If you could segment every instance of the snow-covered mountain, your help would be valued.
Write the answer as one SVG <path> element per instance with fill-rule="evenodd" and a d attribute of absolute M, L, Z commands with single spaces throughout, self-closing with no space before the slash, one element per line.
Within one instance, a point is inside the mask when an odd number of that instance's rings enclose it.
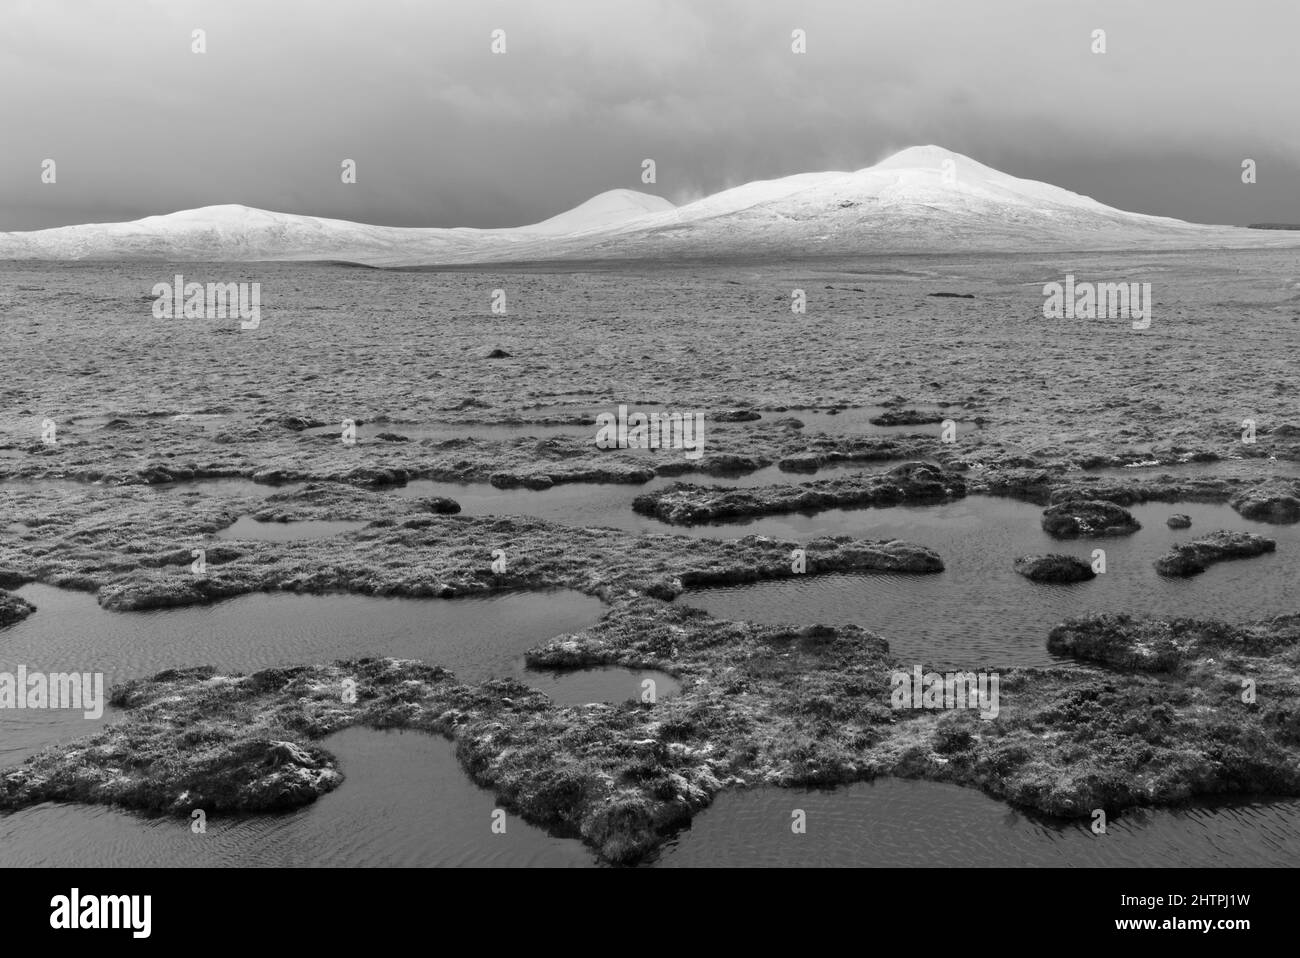
<path fill-rule="evenodd" d="M 81 225 L 23 233 L 0 233 L 0 259 L 143 259 L 176 261 L 337 260 L 384 266 L 577 259 L 791 257 L 896 252 L 1298 245 L 1300 237 L 1277 232 L 1204 225 L 1122 211 L 1049 184 L 1013 177 L 939 146 L 911 147 L 857 172 L 810 173 L 750 183 L 677 207 L 660 197 L 628 190 L 607 191 L 573 209 L 534 225 L 504 229 L 396 228 L 274 212 L 233 205 L 207 207 L 124 223 Z"/>
<path fill-rule="evenodd" d="M 1272 245 L 1257 232 L 1235 227 L 1207 226 L 1123 211 L 1050 184 L 1013 177 L 939 146 L 911 147 L 856 172 L 806 174 L 746 184 L 625 226 L 585 249 L 592 257 L 755 256 L 852 255 L 861 253 L 1124 248 Z"/>
<path fill-rule="evenodd" d="M 674 206 L 670 201 L 654 195 L 623 189 L 615 189 L 600 194 L 570 210 L 533 225 L 519 228 L 516 232 L 541 235 L 578 235 L 625 225 L 649 214 L 673 210 Z"/>
<path fill-rule="evenodd" d="M 405 228 L 368 225 L 341 220 L 274 212 L 237 205 L 217 205 L 119 223 L 80 225 L 28 232 L 0 233 L 0 258 L 169 260 L 174 261 L 335 260 L 381 265 L 412 263 L 467 262 L 494 252 L 517 251 L 521 259 L 536 258 L 552 237 L 579 237 L 604 231 L 652 213 L 673 209 L 673 204 L 661 198 L 628 190 L 613 190 L 598 195 L 575 208 L 537 224 L 512 229 L 434 228 Z"/>

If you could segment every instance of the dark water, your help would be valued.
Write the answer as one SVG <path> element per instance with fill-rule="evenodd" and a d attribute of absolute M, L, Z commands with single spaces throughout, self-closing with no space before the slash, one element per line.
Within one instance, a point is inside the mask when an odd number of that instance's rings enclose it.
<path fill-rule="evenodd" d="M 129 867 L 199 867 L 536 866 L 563 867 L 592 865 L 594 856 L 574 838 L 556 838 L 508 813 L 503 834 L 492 833 L 493 794 L 472 784 L 457 764 L 451 742 L 418 732 L 388 732 L 351 728 L 328 737 L 321 743 L 338 757 L 345 779 L 340 787 L 303 809 L 280 815 L 208 818 L 206 834 L 191 833 L 189 820 L 145 817 L 99 806 L 45 804 L 0 817 L 0 866 Z"/>
<path fill-rule="evenodd" d="M 543 490 L 497 488 L 487 483 L 461 483 L 415 480 L 392 491 L 402 497 L 446 496 L 461 504 L 463 515 L 525 515 L 581 527 L 607 527 L 641 533 L 658 533 L 702 537 L 735 538 L 754 531 L 740 525 L 678 526 L 635 513 L 631 506 L 637 496 L 680 482 L 704 486 L 716 485 L 731 488 L 750 488 L 807 481 L 808 474 L 785 472 L 773 465 L 743 475 L 713 476 L 700 474 L 675 477 L 656 477 L 642 484 L 605 484 L 565 483 Z M 817 477 L 840 475 L 855 471 L 880 471 L 879 463 L 823 469 Z"/>
<path fill-rule="evenodd" d="M 841 409 L 833 413 L 830 407 L 808 409 L 758 410 L 759 419 L 723 424 L 728 428 L 744 429 L 753 426 L 762 426 L 784 419 L 798 419 L 803 425 L 803 430 L 809 434 L 819 432 L 845 436 L 918 434 L 939 436 L 941 424 L 883 426 L 872 423 L 871 419 L 888 411 L 884 406 L 861 406 Z M 567 417 L 577 415 L 594 424 L 599 413 L 616 413 L 617 404 L 599 405 L 578 403 L 549 405 L 522 411 L 521 416 Z M 974 424 L 963 423 L 965 411 L 957 407 L 942 407 L 919 403 L 906 407 L 925 412 L 933 412 L 957 422 L 960 430 L 964 425 L 974 429 Z M 629 411 L 663 409 L 663 404 L 628 402 Z M 595 436 L 595 429 L 593 425 L 579 428 L 586 431 L 570 434 Z M 705 410 L 706 426 L 711 423 L 710 412 Z M 530 435 L 525 431 L 513 435 Z"/>
<path fill-rule="evenodd" d="M 410 426 L 413 432 L 407 433 L 399 426 L 388 431 L 415 437 L 417 433 L 434 439 L 476 435 L 482 437 L 499 436 L 510 438 L 562 434 L 595 438 L 597 416 L 603 413 L 617 414 L 618 403 L 598 404 L 581 402 L 549 404 L 517 411 L 521 419 L 543 418 L 558 419 L 582 418 L 586 424 L 551 425 L 534 423 L 499 425 L 423 423 Z M 939 425 L 907 426 L 877 426 L 869 420 L 885 412 L 885 406 L 849 407 L 833 414 L 828 408 L 791 410 L 783 412 L 772 410 L 757 410 L 760 419 L 718 424 L 730 429 L 766 425 L 781 419 L 795 418 L 803 422 L 805 431 L 849 435 L 884 435 L 913 432 L 938 434 Z M 652 411 L 669 409 L 663 403 L 630 401 L 625 403 L 630 411 Z M 705 413 L 706 428 L 713 423 L 710 410 L 701 410 Z M 919 405 L 911 407 L 931 411 L 939 408 Z M 960 419 L 954 406 L 951 418 Z M 362 427 L 358 426 L 357 436 L 362 437 Z M 386 431 L 380 425 L 374 431 Z"/>
<path fill-rule="evenodd" d="M 525 682 L 546 693 L 557 703 L 574 705 L 599 702 L 621 703 L 629 699 L 639 701 L 655 701 L 674 697 L 680 690 L 680 683 L 673 677 L 660 671 L 612 667 L 606 668 L 577 670 L 565 672 L 529 671 Z M 655 699 L 644 699 L 644 693 L 653 691 Z M 646 681 L 654 682 L 652 687 L 643 686 Z"/>
<path fill-rule="evenodd" d="M 973 497 L 944 505 L 822 512 L 816 515 L 771 517 L 728 528 L 799 541 L 827 534 L 904 539 L 934 548 L 945 559 L 945 572 L 934 575 L 847 575 L 813 576 L 695 591 L 679 599 L 721 618 L 780 623 L 856 624 L 884 635 L 896 655 L 907 663 L 957 667 L 1047 665 L 1055 660 L 1044 648 L 1048 631 L 1065 618 L 1097 610 L 1171 616 L 1191 615 L 1231 620 L 1259 618 L 1294 610 L 1300 585 L 1300 525 L 1277 526 L 1245 520 L 1228 506 L 1190 503 L 1141 505 L 1131 510 L 1144 527 L 1132 536 L 1091 540 L 1055 541 L 1040 529 L 1041 509 L 1003 498 Z M 1190 579 L 1169 579 L 1156 574 L 1152 563 L 1172 546 L 1218 529 L 1242 529 L 1277 539 L 1275 553 L 1221 563 Z M 1021 554 L 1059 552 L 1088 559 L 1097 547 L 1106 552 L 1107 572 L 1088 582 L 1062 585 L 1033 583 L 1012 571 L 1012 561 Z M 1186 530 L 1169 530 L 1164 521 L 1176 511 L 1192 516 L 1193 526 Z"/>
<path fill-rule="evenodd" d="M 553 436 L 569 436 L 589 439 L 594 443 L 597 430 L 593 418 L 592 424 L 556 423 L 532 423 L 421 422 L 405 423 L 369 422 L 357 424 L 355 438 L 358 444 L 373 443 L 384 445 L 392 441 L 377 439 L 379 435 L 385 433 L 401 436 L 413 442 L 425 439 L 439 440 L 471 438 L 490 440 L 500 440 L 526 437 L 541 438 Z M 342 436 L 342 420 L 334 424 L 305 430 L 304 435 L 321 436 Z"/>
<path fill-rule="evenodd" d="M 703 486 L 746 488 L 805 482 L 813 478 L 830 478 L 858 472 L 877 472 L 885 468 L 880 462 L 830 464 L 815 474 L 783 471 L 775 464 L 741 475 L 690 474 L 672 477 L 655 477 L 644 483 L 563 483 L 544 490 L 500 489 L 486 482 L 447 482 L 418 479 L 382 492 L 405 498 L 440 496 L 455 499 L 464 515 L 524 515 L 584 527 L 609 527 L 629 531 L 726 538 L 750 534 L 745 528 L 729 536 L 727 526 L 682 527 L 633 513 L 632 503 L 637 496 L 681 481 Z M 284 541 L 338 534 L 363 526 L 364 522 L 314 520 L 285 523 L 262 523 L 246 516 L 216 535 L 221 538 Z M 149 495 L 199 494 L 263 498 L 301 488 L 301 483 L 270 485 L 236 477 L 127 487 Z M 58 479 L 0 479 L 0 497 L 7 489 L 29 491 L 121 494 L 120 490 L 97 483 Z"/>
<path fill-rule="evenodd" d="M 604 606 L 597 599 L 567 589 L 442 600 L 335 595 L 254 594 L 211 605 L 126 613 L 102 610 L 94 596 L 31 583 L 17 591 L 36 605 L 38 612 L 4 630 L 0 644 L 0 671 L 14 671 L 19 664 L 40 672 L 104 672 L 106 687 L 131 678 L 146 677 L 166 668 L 210 664 L 225 672 L 248 672 L 271 666 L 323 662 L 368 655 L 417 659 L 449 668 L 467 682 L 503 675 L 532 680 L 521 664 L 524 651 L 554 636 L 587 628 L 598 619 Z M 114 716 L 107 710 L 99 723 L 67 710 L 1 710 L 0 715 L 0 763 L 14 763 L 49 744 L 86 735 Z M 556 679 L 544 675 L 538 681 L 554 687 Z"/>
<path fill-rule="evenodd" d="M 1300 462 L 1292 460 L 1242 459 L 1224 459 L 1215 462 L 1201 463 L 1189 462 L 1157 466 L 1133 464 L 1123 466 L 1084 470 L 1079 474 L 1089 476 L 1093 475 L 1126 479 L 1153 480 L 1164 474 L 1179 478 L 1268 477 L 1294 478 L 1300 475 Z"/>
<path fill-rule="evenodd" d="M 415 497 L 438 496 L 450 497 L 460 504 L 462 515 L 524 515 L 584 527 L 609 527 L 635 532 L 675 532 L 674 527 L 632 512 L 631 504 L 636 496 L 668 484 L 671 480 L 657 478 L 645 484 L 561 484 L 545 490 L 513 489 L 498 489 L 486 483 L 453 483 L 424 480 L 413 481 L 395 491 L 398 495 Z"/>
<path fill-rule="evenodd" d="M 801 866 L 808 867 L 1262 867 L 1293 867 L 1300 858 L 1300 801 L 1286 800 L 1193 805 L 1182 809 L 1136 810 L 1108 821 L 1106 835 L 1093 835 L 1090 819 L 1080 822 L 1045 819 L 1018 811 L 973 789 L 938 783 L 885 779 L 824 792 L 767 788 L 723 793 L 661 852 L 657 864 L 666 867 L 710 866 L 719 867 Z M 796 835 L 791 828 L 795 808 L 806 813 L 806 833 Z"/>
<path fill-rule="evenodd" d="M 242 516 L 230 526 L 216 532 L 216 538 L 236 540 L 241 539 L 274 542 L 283 542 L 322 538 L 360 529 L 367 525 L 365 521 L 304 520 L 285 522 L 260 522 L 249 516 Z"/>
<path fill-rule="evenodd" d="M 881 436 L 918 435 L 940 437 L 942 430 L 942 422 L 911 425 L 880 426 L 870 422 L 870 418 L 879 416 L 887 411 L 883 406 L 849 408 L 833 413 L 827 409 L 815 410 L 792 410 L 785 412 L 763 411 L 763 419 L 796 418 L 804 424 L 803 432 L 808 434 L 822 432 L 832 435 L 877 435 Z M 937 415 L 944 419 L 951 419 L 956 423 L 959 436 L 965 430 L 979 427 L 963 418 L 970 414 L 958 407 L 939 407 L 922 403 L 905 407 Z"/>
<path fill-rule="evenodd" d="M 609 527 L 629 531 L 701 536 L 727 537 L 726 527 L 678 527 L 632 512 L 632 502 L 637 496 L 681 481 L 704 486 L 718 485 L 733 488 L 748 488 L 808 481 L 813 475 L 783 471 L 774 464 L 744 475 L 690 474 L 678 477 L 656 477 L 644 483 L 563 483 L 544 490 L 500 489 L 486 482 L 445 482 L 420 479 L 380 492 L 410 499 L 444 495 L 457 501 L 464 515 L 525 515 L 583 527 Z M 336 534 L 363 526 L 364 522 L 311 520 L 286 523 L 261 523 L 247 516 L 216 535 L 220 537 L 284 541 Z M 239 478 L 223 478 L 127 487 L 147 495 L 196 494 L 262 498 L 299 489 L 302 483 L 270 485 Z M 101 484 L 62 479 L 0 479 L 0 498 L 8 490 L 60 492 L 121 495 L 121 490 Z M 875 472 L 883 468 L 880 463 L 839 463 L 825 467 L 814 478 L 834 477 L 860 471 Z"/>
<path fill-rule="evenodd" d="M 1109 821 L 1106 836 L 1092 835 L 1087 823 L 1051 820 L 1017 811 L 972 789 L 934 783 L 885 779 L 829 791 L 761 789 L 723 793 L 658 855 L 657 866 L 967 867 L 1002 866 L 1288 867 L 1300 859 L 1300 803 L 1290 800 L 1197 804 L 1182 809 L 1136 810 Z M 134 866 L 589 866 L 595 859 L 576 839 L 556 838 L 508 814 L 504 836 L 490 832 L 494 796 L 470 783 L 455 761 L 450 742 L 420 733 L 348 729 L 325 740 L 347 777 L 339 788 L 304 809 L 282 815 L 209 819 L 206 834 L 193 834 L 186 820 L 148 818 L 102 807 L 47 804 L 0 816 L 0 866 Z M 790 829 L 794 808 L 806 812 L 807 832 L 796 836 Z"/>
<path fill-rule="evenodd" d="M 377 438 L 380 433 L 396 434 L 412 441 L 472 438 L 494 440 L 567 436 L 594 441 L 597 433 L 596 418 L 600 413 L 616 414 L 618 404 L 545 406 L 518 412 L 522 422 L 506 423 L 499 422 L 435 421 L 401 423 L 367 422 L 356 424 L 356 442 L 386 442 Z M 881 426 L 871 423 L 870 419 L 886 411 L 883 406 L 847 408 L 835 414 L 825 410 L 760 411 L 758 420 L 721 424 L 730 429 L 743 429 L 788 418 L 798 419 L 807 433 L 824 432 L 836 435 L 940 435 L 941 423 L 914 425 Z M 305 430 L 303 434 L 314 436 L 342 436 L 342 420 L 337 423 Z M 957 422 L 959 429 L 976 427 L 962 420 L 962 410 L 954 408 L 938 413 Z M 630 411 L 664 410 L 663 404 L 627 404 Z M 533 419 L 570 419 L 581 417 L 585 422 L 538 422 Z M 706 430 L 710 425 L 709 412 L 705 411 Z M 927 411 L 936 408 L 917 406 Z"/>
<path fill-rule="evenodd" d="M 175 495 L 194 494 L 217 495 L 225 497 L 247 496 L 262 497 L 296 488 L 301 484 L 273 485 L 255 482 L 245 478 L 206 478 L 151 485 L 135 484 L 124 486 L 107 485 L 102 482 L 88 482 L 69 479 L 47 478 L 38 480 L 26 479 L 0 479 L 0 495 L 10 490 L 28 492 L 64 492 L 93 494 L 103 491 L 116 496 L 128 491 L 154 495 Z"/>

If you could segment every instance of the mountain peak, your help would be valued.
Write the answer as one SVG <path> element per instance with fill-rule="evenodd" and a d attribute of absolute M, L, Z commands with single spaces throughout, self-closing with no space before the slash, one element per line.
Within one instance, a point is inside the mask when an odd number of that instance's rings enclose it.
<path fill-rule="evenodd" d="M 929 173 L 951 174 L 954 180 L 969 184 L 997 184 L 1003 186 L 1036 182 L 1022 180 L 979 162 L 966 155 L 935 145 L 921 145 L 903 149 L 880 161 L 868 169 L 872 171 L 922 171 Z"/>
<path fill-rule="evenodd" d="M 949 149 L 934 144 L 909 147 L 891 155 L 859 173 L 868 177 L 886 174 L 894 179 L 884 193 L 898 199 L 912 198 L 925 202 L 975 196 L 1038 209 L 1085 209 L 1096 212 L 1111 209 L 1093 199 L 1047 183 L 1016 177 Z"/>
<path fill-rule="evenodd" d="M 941 167 L 945 161 L 982 165 L 964 155 L 937 145 L 930 144 L 907 147 L 874 164 L 874 169 L 922 168 Z"/>
<path fill-rule="evenodd" d="M 649 214 L 668 211 L 676 208 L 673 203 L 659 196 L 627 189 L 614 189 L 597 194 L 578 206 L 522 229 L 539 233 L 570 233 L 602 228 L 625 223 Z"/>
<path fill-rule="evenodd" d="M 289 215 L 239 204 L 219 204 L 178 211 L 146 217 L 134 222 L 145 225 L 180 227 L 219 227 L 231 229 L 246 228 L 285 220 Z"/>

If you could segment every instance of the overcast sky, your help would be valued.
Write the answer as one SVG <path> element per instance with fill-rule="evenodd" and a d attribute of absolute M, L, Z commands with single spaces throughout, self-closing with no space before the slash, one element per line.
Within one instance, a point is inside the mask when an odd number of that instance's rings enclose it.
<path fill-rule="evenodd" d="M 503 226 L 536 222 L 611 187 L 641 189 L 680 202 L 750 180 L 816 170 L 861 168 L 904 146 L 935 142 L 1015 175 L 1048 181 L 1121 208 L 1205 222 L 1300 221 L 1300 2 L 1278 0 L 486 0 L 0 0 L 0 231 L 123 219 L 223 202 L 392 225 Z M 643 187 L 639 173 L 644 157 L 656 159 L 658 183 Z M 340 183 L 340 163 L 349 157 L 359 165 L 357 185 Z M 1240 183 L 1244 158 L 1258 161 L 1258 184 Z M 492 55 L 490 33 L 505 29 L 507 54 Z M 807 31 L 807 54 L 790 52 L 794 28 Z M 191 30 L 206 30 L 207 53 L 191 53 Z M 41 162 L 57 162 L 57 184 L 41 184 Z M 1093 29 L 1106 30 L 1106 54 L 1091 53 Z"/>

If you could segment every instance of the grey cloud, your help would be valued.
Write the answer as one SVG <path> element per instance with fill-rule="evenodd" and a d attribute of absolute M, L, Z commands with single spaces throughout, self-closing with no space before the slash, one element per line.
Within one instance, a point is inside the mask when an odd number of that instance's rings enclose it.
<path fill-rule="evenodd" d="M 1291 61 L 1300 8 L 1268 0 L 1111 2 L 842 0 L 611 3 L 606 0 L 357 3 L 239 0 L 131 3 L 20 0 L 9 5 L 0 42 L 0 130 L 0 230 L 127 218 L 227 202 L 395 225 L 504 226 L 540 220 L 609 187 L 648 189 L 678 201 L 749 180 L 827 168 L 860 168 L 896 148 L 934 141 L 1011 173 L 1056 183 L 1124 208 L 1209 222 L 1300 219 L 1300 128 L 1292 118 L 1300 81 Z M 1244 188 L 1238 172 L 1245 156 L 1260 162 L 1259 184 Z M 337 175 L 344 157 L 358 160 L 359 184 L 345 188 Z M 648 155 L 658 161 L 658 184 L 642 187 L 639 162 Z M 40 161 L 49 156 L 59 163 L 57 186 L 39 183 Z M 505 28 L 510 52 L 491 56 L 489 32 Z M 208 30 L 208 54 L 190 53 L 190 29 Z M 808 54 L 790 54 L 790 30 L 808 31 Z M 1088 52 L 1093 28 L 1107 30 L 1108 53 Z"/>

